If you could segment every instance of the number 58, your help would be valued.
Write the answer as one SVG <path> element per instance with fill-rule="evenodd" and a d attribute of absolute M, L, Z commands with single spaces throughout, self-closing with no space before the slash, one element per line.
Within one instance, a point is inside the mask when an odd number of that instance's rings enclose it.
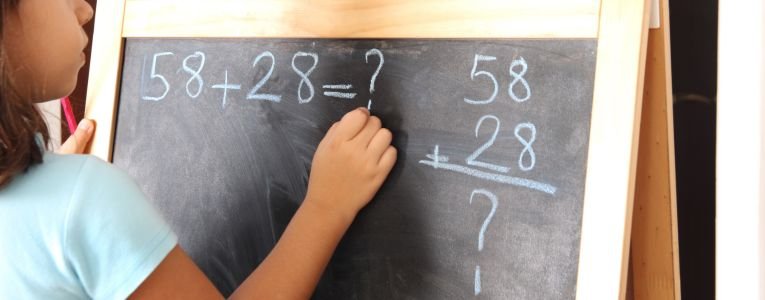
<path fill-rule="evenodd" d="M 509 72 L 513 79 L 508 88 L 508 94 L 515 102 L 526 102 L 531 96 L 531 90 L 525 78 L 522 77 L 527 73 L 528 66 L 523 56 L 518 59 L 514 59 L 509 68 Z M 495 76 L 490 72 L 483 70 L 478 71 L 478 63 L 481 62 L 495 61 L 497 58 L 493 56 L 488 56 L 476 54 L 474 58 L 474 62 L 470 76 L 474 82 L 478 76 L 488 77 L 493 83 L 493 93 L 489 98 L 482 100 L 476 100 L 467 98 L 463 98 L 465 102 L 470 104 L 479 105 L 492 103 L 498 95 L 499 85 Z M 522 97 L 516 93 L 515 88 L 518 83 L 522 85 L 523 89 L 521 94 L 525 96 Z M 516 66 L 521 68 L 520 72 L 515 71 Z"/>

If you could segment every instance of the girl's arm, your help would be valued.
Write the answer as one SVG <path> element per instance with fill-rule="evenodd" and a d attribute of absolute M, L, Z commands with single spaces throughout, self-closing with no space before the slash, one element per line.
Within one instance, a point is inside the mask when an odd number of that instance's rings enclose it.
<path fill-rule="evenodd" d="M 392 134 L 382 127 L 379 118 L 370 116 L 366 109 L 358 109 L 347 114 L 331 128 L 318 147 L 313 161 L 306 198 L 294 216 L 281 238 L 268 256 L 234 293 L 230 298 L 285 299 L 306 299 L 310 297 L 336 246 L 360 209 L 368 203 L 380 187 L 395 163 L 397 151 L 391 146 Z M 221 298 L 220 294 L 182 249 L 176 247 L 130 298 L 165 298 L 169 296 L 184 298 Z"/>

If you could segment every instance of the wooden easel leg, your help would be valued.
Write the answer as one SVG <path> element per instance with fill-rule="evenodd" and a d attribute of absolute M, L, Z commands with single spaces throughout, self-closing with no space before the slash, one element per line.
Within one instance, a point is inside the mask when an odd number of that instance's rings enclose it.
<path fill-rule="evenodd" d="M 642 120 L 641 124 L 633 217 L 630 270 L 632 293 L 627 298 L 642 300 L 680 299 L 675 181 L 671 70 L 669 44 L 669 25 L 667 0 L 662 0 L 660 5 L 661 15 L 661 27 L 657 29 L 650 29 L 649 34 Z"/>

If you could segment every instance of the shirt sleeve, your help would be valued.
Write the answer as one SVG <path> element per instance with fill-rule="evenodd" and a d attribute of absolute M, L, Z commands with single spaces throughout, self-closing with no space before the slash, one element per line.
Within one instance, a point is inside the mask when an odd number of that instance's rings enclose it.
<path fill-rule="evenodd" d="M 78 179 L 68 207 L 63 247 L 70 265 L 88 295 L 95 299 L 124 299 L 134 292 L 164 259 L 177 243 L 177 237 L 134 182 L 126 174 L 112 166 L 96 158 L 87 158 Z"/>

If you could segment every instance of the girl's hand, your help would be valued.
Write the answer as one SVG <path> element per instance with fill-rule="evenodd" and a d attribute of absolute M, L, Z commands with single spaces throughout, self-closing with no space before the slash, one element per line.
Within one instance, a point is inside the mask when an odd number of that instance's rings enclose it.
<path fill-rule="evenodd" d="M 363 207 L 373 198 L 394 165 L 397 155 L 397 150 L 391 145 L 392 135 L 388 129 L 383 128 L 380 119 L 374 116 L 370 116 L 369 111 L 364 108 L 360 108 L 346 114 L 342 119 L 331 127 L 319 145 L 313 159 L 305 204 L 312 205 L 329 213 L 336 213 L 350 222 Z"/>
<path fill-rule="evenodd" d="M 76 130 L 61 146 L 56 152 L 60 154 L 82 154 L 86 146 L 93 136 L 95 125 L 93 121 L 88 119 L 83 119 L 78 125 Z"/>

